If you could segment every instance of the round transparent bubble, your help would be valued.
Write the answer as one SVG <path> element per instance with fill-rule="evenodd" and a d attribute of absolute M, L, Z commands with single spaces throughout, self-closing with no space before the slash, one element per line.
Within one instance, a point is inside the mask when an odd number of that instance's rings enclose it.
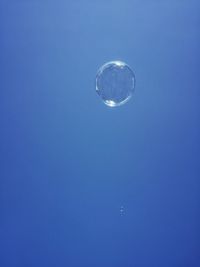
<path fill-rule="evenodd" d="M 113 107 L 119 106 L 127 102 L 131 97 L 134 92 L 135 86 L 135 76 L 133 72 L 129 66 L 125 63 L 121 61 L 113 61 L 105 64 L 98 70 L 96 78 L 96 91 L 106 105 Z"/>

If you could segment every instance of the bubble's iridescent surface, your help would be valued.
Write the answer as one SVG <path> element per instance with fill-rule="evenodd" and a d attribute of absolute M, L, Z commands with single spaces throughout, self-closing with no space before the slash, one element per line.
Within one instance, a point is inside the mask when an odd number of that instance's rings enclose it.
<path fill-rule="evenodd" d="M 133 72 L 129 66 L 125 63 L 121 61 L 112 61 L 105 64 L 98 70 L 96 78 L 96 91 L 106 105 L 113 107 L 119 106 L 127 102 L 133 94 L 135 86 L 135 76 Z"/>

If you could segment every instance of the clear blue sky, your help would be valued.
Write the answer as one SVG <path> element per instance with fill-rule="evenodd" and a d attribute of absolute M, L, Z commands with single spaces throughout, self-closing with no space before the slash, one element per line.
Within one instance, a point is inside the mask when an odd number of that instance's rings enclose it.
<path fill-rule="evenodd" d="M 200 267 L 199 205 L 200 167 L 199 125 L 200 41 L 199 37 L 200 9 L 200 2 L 196 0 L 98 0 L 64 0 L 1 0 L 0 5 L 0 181 L 0 267 L 188 267 Z M 127 62 L 132 68 L 136 76 L 136 90 L 132 99 L 123 106 L 112 109 L 103 104 L 95 91 L 95 73 L 101 65 L 110 60 L 121 60 Z M 120 210 L 123 205 L 123 215 Z"/>

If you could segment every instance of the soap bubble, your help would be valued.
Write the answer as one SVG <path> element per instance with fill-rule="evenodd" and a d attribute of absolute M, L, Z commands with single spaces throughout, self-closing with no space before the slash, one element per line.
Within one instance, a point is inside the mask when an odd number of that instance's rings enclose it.
<path fill-rule="evenodd" d="M 103 65 L 98 71 L 96 77 L 96 91 L 106 105 L 113 107 L 119 106 L 127 102 L 131 97 L 134 91 L 135 85 L 135 76 L 133 72 L 129 66 L 125 63 L 121 61 L 112 61 Z"/>

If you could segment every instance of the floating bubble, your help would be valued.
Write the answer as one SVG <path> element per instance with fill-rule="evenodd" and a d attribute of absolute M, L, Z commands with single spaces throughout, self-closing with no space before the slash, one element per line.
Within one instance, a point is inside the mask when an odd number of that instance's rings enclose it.
<path fill-rule="evenodd" d="M 123 216 L 124 214 L 124 207 L 122 205 L 120 208 L 120 215 Z"/>
<path fill-rule="evenodd" d="M 131 97 L 134 92 L 135 86 L 135 76 L 131 68 L 125 63 L 121 61 L 112 61 L 103 65 L 98 71 L 96 77 L 96 91 L 106 105 L 113 107 L 119 106 L 127 102 Z"/>

